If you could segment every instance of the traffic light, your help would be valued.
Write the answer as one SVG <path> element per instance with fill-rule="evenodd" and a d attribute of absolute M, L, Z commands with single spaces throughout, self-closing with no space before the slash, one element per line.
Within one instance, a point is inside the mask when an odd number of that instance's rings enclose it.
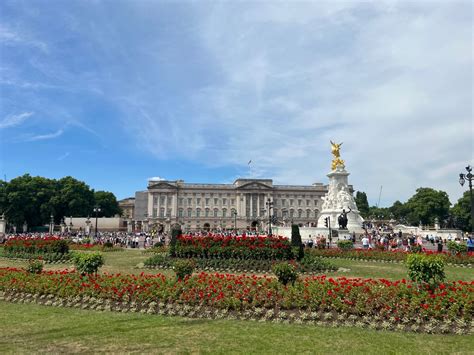
<path fill-rule="evenodd" d="M 325 220 L 325 226 L 328 227 L 329 227 L 329 217 L 327 217 L 323 220 Z"/>

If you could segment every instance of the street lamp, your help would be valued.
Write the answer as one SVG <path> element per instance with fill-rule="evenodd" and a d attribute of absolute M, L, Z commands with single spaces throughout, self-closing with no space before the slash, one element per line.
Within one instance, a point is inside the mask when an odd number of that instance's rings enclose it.
<path fill-rule="evenodd" d="M 97 207 L 94 207 L 93 211 L 95 212 L 95 239 L 97 239 L 98 230 L 97 225 L 98 227 L 98 213 L 101 212 L 101 208 L 99 206 L 95 206 Z"/>
<path fill-rule="evenodd" d="M 471 211 L 471 234 L 474 234 L 474 202 L 472 188 L 472 183 L 473 179 L 472 168 L 469 164 L 466 168 L 466 169 L 468 173 L 466 174 L 460 173 L 459 176 L 459 183 L 463 186 L 466 180 L 469 184 L 470 195 Z"/>
<path fill-rule="evenodd" d="M 49 231 L 51 235 L 54 233 L 54 217 L 52 213 L 51 212 L 50 219 L 50 231 Z"/>
<path fill-rule="evenodd" d="M 269 225 L 268 235 L 271 236 L 272 236 L 272 227 L 271 229 L 272 220 L 271 211 L 273 207 L 273 200 L 272 202 L 269 198 L 266 203 L 267 209 L 268 209 Z"/>

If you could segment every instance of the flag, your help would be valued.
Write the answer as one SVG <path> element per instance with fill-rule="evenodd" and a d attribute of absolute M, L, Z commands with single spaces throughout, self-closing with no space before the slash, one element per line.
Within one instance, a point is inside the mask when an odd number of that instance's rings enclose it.
<path fill-rule="evenodd" d="M 249 166 L 252 162 L 252 160 L 249 160 L 248 164 Z"/>

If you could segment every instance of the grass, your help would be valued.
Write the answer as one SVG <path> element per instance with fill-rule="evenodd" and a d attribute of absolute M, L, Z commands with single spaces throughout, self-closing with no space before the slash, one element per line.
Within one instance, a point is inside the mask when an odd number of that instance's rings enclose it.
<path fill-rule="evenodd" d="M 338 267 L 345 269 L 334 272 L 328 272 L 327 275 L 338 276 L 372 278 L 400 279 L 408 277 L 405 264 L 373 262 L 356 261 L 345 259 L 326 259 Z M 159 270 L 137 269 L 136 266 L 141 263 L 153 254 L 143 254 L 141 250 L 129 249 L 122 252 L 104 252 L 105 264 L 101 269 L 102 272 L 115 273 L 133 273 L 135 274 L 143 272 L 152 274 L 160 272 L 166 275 L 174 275 L 172 271 L 168 270 Z M 474 281 L 474 276 L 473 269 L 456 267 L 450 266 L 446 266 L 445 271 L 448 280 L 455 280 Z M 12 266 L 21 267 L 26 266 L 27 262 L 8 259 L 0 257 L 0 267 Z M 73 268 L 73 264 L 46 264 L 45 270 L 56 269 Z"/>
<path fill-rule="evenodd" d="M 427 353 L 474 353 L 474 338 L 467 336 L 418 334 L 376 331 L 354 328 L 331 328 L 305 325 L 261 323 L 246 321 L 188 319 L 177 317 L 166 317 L 150 315 L 87 311 L 75 309 L 49 307 L 31 304 L 12 304 L 0 301 L 0 347 L 2 353 L 61 352 L 98 352 L 209 353 L 266 353 L 270 354 L 297 353 L 410 353 L 414 354 Z"/>
<path fill-rule="evenodd" d="M 139 314 L 87 311 L 75 309 L 49 307 L 32 304 L 13 304 L 0 301 L 0 348 L 2 353 L 59 352 L 96 352 L 211 353 L 399 353 L 474 353 L 474 340 L 472 336 L 436 335 L 375 331 L 356 328 L 334 328 L 291 324 L 258 323 L 247 321 L 190 319 Z M 337 266 L 347 270 L 327 273 L 334 276 L 381 277 L 391 279 L 407 278 L 405 265 L 337 259 L 328 259 Z M 104 253 L 105 265 L 100 271 L 112 273 L 154 273 L 161 272 L 167 275 L 174 275 L 173 271 L 137 269 L 136 265 L 142 262 L 151 255 L 144 255 L 140 250 L 126 250 L 122 252 Z M 445 271 L 448 279 L 474 280 L 472 269 L 451 267 L 447 266 Z M 27 261 L 18 261 L 0 257 L 0 267 L 11 266 L 24 267 Z M 44 269 L 57 269 L 72 268 L 73 264 L 47 264 Z"/>

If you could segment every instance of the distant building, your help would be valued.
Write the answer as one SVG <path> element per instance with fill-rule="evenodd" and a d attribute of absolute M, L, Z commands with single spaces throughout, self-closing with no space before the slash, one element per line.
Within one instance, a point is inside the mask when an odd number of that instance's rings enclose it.
<path fill-rule="evenodd" d="M 130 219 L 134 218 L 135 201 L 135 197 L 129 197 L 118 201 L 119 207 L 121 208 L 122 212 L 122 218 Z"/>
<path fill-rule="evenodd" d="M 267 228 L 269 218 L 268 201 L 272 202 L 271 216 L 275 216 L 276 224 L 288 224 L 292 221 L 297 224 L 309 226 L 316 226 L 322 202 L 321 198 L 327 193 L 327 187 L 320 183 L 305 186 L 297 185 L 274 185 L 272 179 L 238 179 L 232 184 L 204 184 L 186 183 L 182 180 L 172 181 L 161 180 L 157 181 L 152 180 L 148 182 L 147 190 L 136 192 L 135 199 L 131 198 L 120 201 L 121 206 L 129 219 L 133 230 L 153 230 L 157 232 L 169 229 L 172 224 L 180 224 L 184 230 L 212 230 L 237 228 L 242 229 Z"/>

